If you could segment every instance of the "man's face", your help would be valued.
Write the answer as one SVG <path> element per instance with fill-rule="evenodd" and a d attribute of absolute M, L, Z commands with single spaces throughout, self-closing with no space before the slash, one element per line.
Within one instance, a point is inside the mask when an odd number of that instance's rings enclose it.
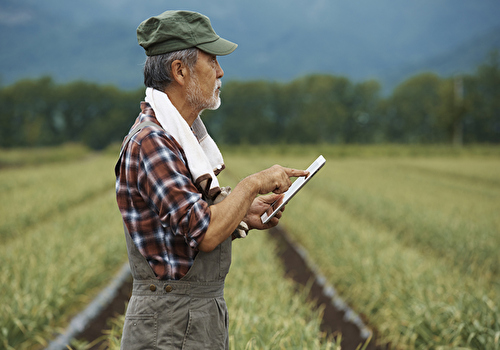
<path fill-rule="evenodd" d="M 221 79 L 224 73 L 217 60 L 216 56 L 208 54 L 200 50 L 198 56 L 197 63 L 190 73 L 190 78 L 187 83 L 187 99 L 193 108 L 200 112 L 205 109 L 216 110 L 221 104 L 220 95 Z"/>

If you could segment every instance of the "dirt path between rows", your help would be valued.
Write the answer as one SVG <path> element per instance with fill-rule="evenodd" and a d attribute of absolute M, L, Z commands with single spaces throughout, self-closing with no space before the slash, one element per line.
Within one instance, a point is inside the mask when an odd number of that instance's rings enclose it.
<path fill-rule="evenodd" d="M 315 302 L 318 307 L 324 307 L 323 318 L 321 325 L 321 331 L 331 334 L 342 333 L 342 350 L 353 350 L 357 348 L 359 344 L 364 344 L 366 340 L 366 336 L 362 336 L 359 326 L 350 321 L 346 320 L 345 312 L 336 308 L 329 297 L 324 294 L 324 288 L 318 282 L 315 275 L 297 249 L 289 238 L 287 233 L 281 227 L 277 227 L 269 231 L 270 236 L 277 242 L 277 255 L 283 263 L 285 268 L 286 277 L 291 278 L 300 285 L 310 287 L 309 294 L 309 298 Z M 103 330 L 109 329 L 108 319 L 125 313 L 125 305 L 130 297 L 132 282 L 131 277 L 119 289 L 114 299 L 101 313 L 98 318 L 93 321 L 78 338 L 92 342 L 103 336 Z M 386 349 L 381 347 L 375 347 L 375 339 L 376 335 L 374 334 L 370 342 L 365 349 L 370 350 L 381 350 Z M 99 341 L 89 350 L 103 350 L 103 345 Z M 303 287 L 297 287 L 298 291 Z"/>
<path fill-rule="evenodd" d="M 343 350 L 352 350 L 357 349 L 360 344 L 365 345 L 366 337 L 362 333 L 358 325 L 346 319 L 346 312 L 336 308 L 331 297 L 324 294 L 324 288 L 317 279 L 317 277 L 291 240 L 285 230 L 278 226 L 269 231 L 271 237 L 277 241 L 277 252 L 278 256 L 284 264 L 286 277 L 293 279 L 299 285 L 303 287 L 307 286 L 310 287 L 308 298 L 316 303 L 316 305 L 323 308 L 323 317 L 321 325 L 321 331 L 330 334 L 336 334 L 341 333 L 342 339 L 341 346 Z M 374 331 L 372 337 L 364 349 L 369 350 L 385 350 L 385 347 L 376 347 L 375 344 L 376 333 Z"/>

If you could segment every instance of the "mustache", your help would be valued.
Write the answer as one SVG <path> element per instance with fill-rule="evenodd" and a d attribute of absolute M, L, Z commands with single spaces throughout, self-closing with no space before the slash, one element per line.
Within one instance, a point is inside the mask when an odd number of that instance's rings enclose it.
<path fill-rule="evenodd" d="M 216 82 L 215 89 L 220 89 L 222 85 L 222 81 L 219 79 L 217 79 Z"/>

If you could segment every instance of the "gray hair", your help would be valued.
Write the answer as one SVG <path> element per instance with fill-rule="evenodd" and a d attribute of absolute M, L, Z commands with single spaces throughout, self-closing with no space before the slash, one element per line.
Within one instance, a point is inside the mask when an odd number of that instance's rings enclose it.
<path fill-rule="evenodd" d="M 169 84 L 173 81 L 171 66 L 175 60 L 180 60 L 187 66 L 189 70 L 193 69 L 197 61 L 198 55 L 198 48 L 189 48 L 186 49 L 158 55 L 148 56 L 144 66 L 144 85 L 161 91 L 164 91 Z"/>

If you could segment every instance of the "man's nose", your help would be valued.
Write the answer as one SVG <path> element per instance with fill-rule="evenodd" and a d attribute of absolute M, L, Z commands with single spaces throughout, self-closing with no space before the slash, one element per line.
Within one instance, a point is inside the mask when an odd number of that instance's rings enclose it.
<path fill-rule="evenodd" d="M 216 77 L 219 79 L 223 77 L 224 73 L 224 72 L 218 61 L 216 61 L 217 65 L 216 66 Z"/>

